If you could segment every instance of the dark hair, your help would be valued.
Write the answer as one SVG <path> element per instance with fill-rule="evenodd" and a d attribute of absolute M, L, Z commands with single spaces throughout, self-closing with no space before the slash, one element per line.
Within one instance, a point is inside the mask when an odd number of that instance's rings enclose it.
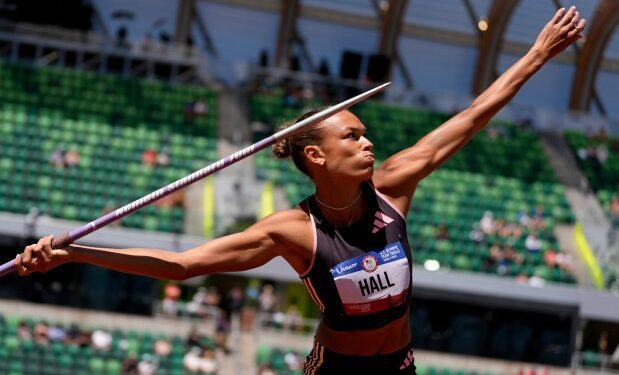
<path fill-rule="evenodd" d="M 304 147 L 311 145 L 317 145 L 321 143 L 323 134 L 323 130 L 318 123 L 304 127 L 293 135 L 287 138 L 277 141 L 272 147 L 272 151 L 273 155 L 280 159 L 286 158 L 291 156 L 294 163 L 300 171 L 311 177 L 305 163 L 304 152 Z M 321 109 L 313 109 L 300 116 L 294 120 L 283 124 L 280 129 L 284 129 L 301 121 L 321 111 Z"/>

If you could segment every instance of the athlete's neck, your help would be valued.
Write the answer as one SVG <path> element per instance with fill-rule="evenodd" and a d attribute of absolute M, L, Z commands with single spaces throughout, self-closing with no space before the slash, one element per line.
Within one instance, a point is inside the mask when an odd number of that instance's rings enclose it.
<path fill-rule="evenodd" d="M 338 210 L 345 211 L 351 209 L 360 203 L 362 193 L 360 185 L 351 186 L 334 186 L 327 188 L 319 188 L 317 185 L 315 195 L 316 199 L 321 206 L 330 210 Z"/>

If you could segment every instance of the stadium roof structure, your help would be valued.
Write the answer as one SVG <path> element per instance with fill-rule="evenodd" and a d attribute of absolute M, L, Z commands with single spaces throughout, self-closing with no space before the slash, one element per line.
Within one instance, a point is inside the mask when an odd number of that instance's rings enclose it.
<path fill-rule="evenodd" d="M 291 44 L 303 39 L 295 25 L 298 17 L 360 28 L 380 30 L 380 42 L 377 52 L 391 57 L 410 88 L 413 84 L 413 79 L 398 58 L 397 40 L 401 36 L 410 36 L 479 48 L 471 92 L 478 95 L 497 75 L 497 68 L 500 52 L 522 54 L 535 39 L 538 32 L 548 20 L 548 16 L 560 7 L 577 6 L 582 17 L 588 20 L 584 41 L 556 58 L 560 61 L 577 64 L 572 79 L 570 110 L 589 111 L 592 103 L 600 114 L 606 114 L 603 96 L 598 93 L 595 86 L 596 75 L 600 68 L 613 72 L 619 72 L 619 38 L 612 36 L 619 19 L 619 2 L 612 0 L 574 0 L 568 3 L 563 0 L 449 0 L 444 1 L 424 0 L 342 0 L 337 2 L 325 0 L 199 0 L 205 2 L 244 7 L 280 13 L 280 19 L 275 61 L 285 61 Z M 190 6 L 196 0 L 187 0 L 180 3 Z M 183 13 L 179 7 L 179 15 Z"/>

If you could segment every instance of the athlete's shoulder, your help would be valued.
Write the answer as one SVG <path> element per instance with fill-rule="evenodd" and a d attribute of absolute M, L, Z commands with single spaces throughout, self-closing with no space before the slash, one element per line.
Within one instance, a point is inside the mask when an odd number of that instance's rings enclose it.
<path fill-rule="evenodd" d="M 261 219 L 258 223 L 254 224 L 272 235 L 287 238 L 293 237 L 299 234 L 305 234 L 306 231 L 312 229 L 309 225 L 311 221 L 309 214 L 298 206 L 297 207 L 278 211 Z"/>

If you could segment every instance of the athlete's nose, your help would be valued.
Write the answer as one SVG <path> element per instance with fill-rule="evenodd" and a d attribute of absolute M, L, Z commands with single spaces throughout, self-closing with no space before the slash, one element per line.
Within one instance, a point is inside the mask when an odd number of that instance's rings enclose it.
<path fill-rule="evenodd" d="M 363 144 L 363 151 L 368 151 L 372 152 L 373 150 L 373 144 L 369 139 L 362 135 L 361 140 Z"/>

